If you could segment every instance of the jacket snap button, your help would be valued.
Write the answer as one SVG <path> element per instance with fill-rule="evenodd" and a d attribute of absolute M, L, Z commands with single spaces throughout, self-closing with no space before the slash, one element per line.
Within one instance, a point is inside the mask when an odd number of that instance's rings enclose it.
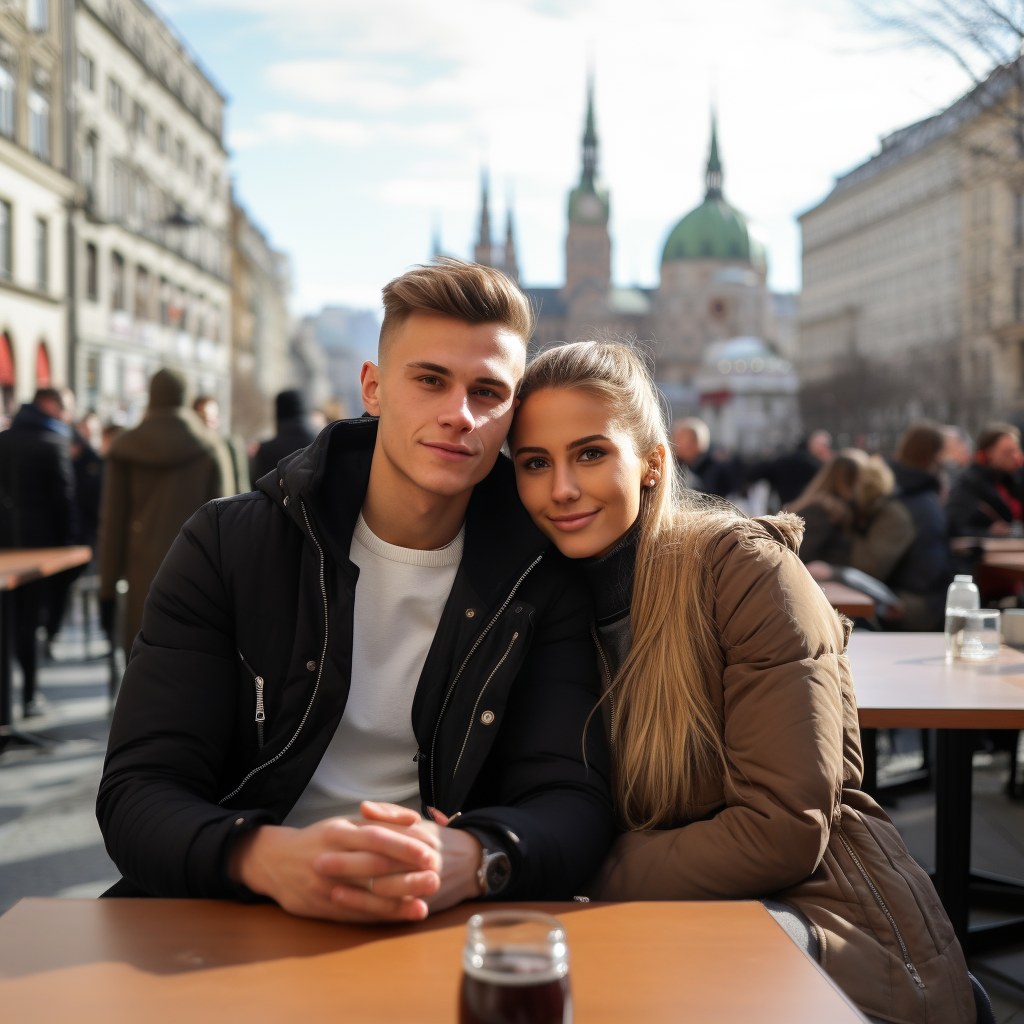
<path fill-rule="evenodd" d="M 481 720 L 483 724 L 487 725 L 491 724 L 494 720 L 495 717 L 492 711 L 486 711 L 481 714 Z"/>
<path fill-rule="evenodd" d="M 283 489 L 284 485 L 284 483 L 283 478 L 279 480 L 279 487 Z"/>
<path fill-rule="evenodd" d="M 244 818 L 239 818 L 235 820 L 235 825 L 240 826 L 245 823 L 244 822 Z"/>
<path fill-rule="evenodd" d="M 471 608 L 467 608 L 465 612 L 465 616 L 471 620 L 475 615 L 475 609 Z"/>
<path fill-rule="evenodd" d="M 311 672 L 315 670 L 316 666 L 316 662 L 312 660 L 308 660 L 306 664 L 307 670 Z"/>
<path fill-rule="evenodd" d="M 286 507 L 290 504 L 290 500 L 289 496 L 285 496 L 283 501 L 283 505 Z"/>
<path fill-rule="evenodd" d="M 521 613 L 522 609 L 522 607 L 518 605 L 515 609 L 515 613 L 517 614 Z"/>

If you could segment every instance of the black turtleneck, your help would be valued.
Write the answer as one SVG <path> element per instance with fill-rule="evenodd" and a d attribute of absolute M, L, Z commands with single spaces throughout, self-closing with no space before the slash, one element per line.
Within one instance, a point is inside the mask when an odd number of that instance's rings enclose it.
<path fill-rule="evenodd" d="M 597 627 L 605 648 L 614 662 L 613 671 L 621 664 L 629 650 L 631 635 L 630 611 L 635 567 L 640 531 L 635 526 L 610 553 L 601 558 L 582 561 L 582 568 L 588 582 L 594 604 Z"/>

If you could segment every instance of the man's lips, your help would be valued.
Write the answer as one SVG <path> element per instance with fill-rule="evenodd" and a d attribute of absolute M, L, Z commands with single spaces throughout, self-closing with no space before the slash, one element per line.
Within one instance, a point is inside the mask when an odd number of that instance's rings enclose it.
<path fill-rule="evenodd" d="M 554 517 L 549 517 L 549 521 L 558 529 L 564 532 L 572 532 L 583 528 L 591 523 L 597 515 L 599 510 L 595 510 L 590 512 L 583 512 L 575 513 Z"/>
<path fill-rule="evenodd" d="M 423 442 L 423 444 L 434 452 L 438 456 L 446 461 L 455 462 L 462 462 L 476 455 L 472 450 L 465 446 L 444 443 L 442 442 Z"/>

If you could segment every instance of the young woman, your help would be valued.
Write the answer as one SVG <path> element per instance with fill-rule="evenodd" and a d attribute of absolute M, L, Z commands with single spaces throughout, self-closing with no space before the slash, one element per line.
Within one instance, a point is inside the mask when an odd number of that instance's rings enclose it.
<path fill-rule="evenodd" d="M 787 510 L 799 514 L 804 521 L 804 533 L 799 556 L 805 563 L 820 560 L 832 564 L 845 565 L 848 561 L 856 512 L 853 497 L 860 466 L 857 460 L 847 455 L 840 454 L 833 457 L 813 478 L 799 497 L 787 506 Z"/>
<path fill-rule="evenodd" d="M 911 857 L 885 813 L 859 789 L 862 769 L 855 697 L 845 650 L 849 626 L 831 608 L 796 556 L 801 522 L 791 515 L 750 521 L 731 506 L 679 493 L 655 387 L 641 359 L 625 344 L 583 342 L 560 346 L 541 355 L 528 367 L 510 440 L 521 498 L 540 529 L 570 558 L 579 559 L 592 585 L 596 616 L 594 632 L 607 685 L 600 707 L 616 760 L 615 794 L 625 831 L 592 886 L 592 897 L 612 900 L 773 898 L 810 936 L 806 946 L 865 1013 L 903 1024 L 959 1024 L 975 1020 L 975 1002 L 963 954 L 931 883 Z"/>

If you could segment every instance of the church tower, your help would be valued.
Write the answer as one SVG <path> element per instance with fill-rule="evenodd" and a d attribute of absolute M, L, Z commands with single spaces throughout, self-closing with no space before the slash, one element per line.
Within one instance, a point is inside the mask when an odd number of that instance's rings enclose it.
<path fill-rule="evenodd" d="M 598 140 L 595 123 L 593 78 L 588 81 L 586 119 L 582 145 L 582 171 L 580 183 L 570 194 L 568 205 L 568 232 L 566 242 L 566 279 L 562 296 L 570 302 L 585 292 L 590 292 L 589 302 L 607 295 L 611 285 L 611 244 L 608 230 L 609 212 L 609 196 L 607 190 L 601 186 L 598 175 Z"/>
<path fill-rule="evenodd" d="M 511 198 L 509 198 L 507 214 L 506 235 L 504 250 L 504 260 L 503 269 L 506 275 L 519 284 L 519 272 L 516 253 L 514 235 L 513 218 Z"/>
<path fill-rule="evenodd" d="M 493 266 L 493 248 L 491 234 L 489 208 L 489 175 L 485 168 L 481 173 L 481 207 L 478 236 L 474 249 L 473 261 L 484 266 Z"/>

